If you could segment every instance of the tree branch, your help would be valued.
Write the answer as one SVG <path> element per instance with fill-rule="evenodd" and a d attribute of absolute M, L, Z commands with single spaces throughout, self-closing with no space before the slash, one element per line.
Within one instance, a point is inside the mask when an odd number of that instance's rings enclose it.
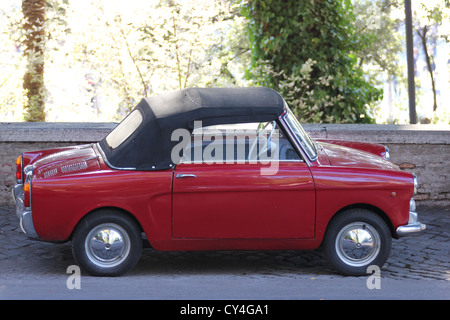
<path fill-rule="evenodd" d="M 142 74 L 138 66 L 134 57 L 131 52 L 130 46 L 129 45 L 125 34 L 123 30 L 121 28 L 121 32 L 123 37 L 124 38 L 128 53 L 132 61 L 135 66 L 141 80 L 144 90 L 144 96 L 146 97 L 148 96 L 147 87 L 147 86 L 144 79 Z"/>

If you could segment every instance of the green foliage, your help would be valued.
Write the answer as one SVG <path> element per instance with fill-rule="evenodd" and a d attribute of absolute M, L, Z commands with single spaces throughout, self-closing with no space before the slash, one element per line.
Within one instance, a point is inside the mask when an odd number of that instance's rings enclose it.
<path fill-rule="evenodd" d="M 163 0 L 151 1 L 45 0 L 45 19 L 40 19 L 40 55 L 32 55 L 33 51 L 26 48 L 25 41 L 30 34 L 22 27 L 24 19 L 22 8 L 18 5 L 22 0 L 0 2 L 0 63 L 0 117 L 5 121 L 21 121 L 25 119 L 21 108 L 23 104 L 31 105 L 33 110 L 38 111 L 34 106 L 45 106 L 46 121 L 120 121 L 143 97 L 187 87 L 230 86 L 245 86 L 245 69 L 249 62 L 250 56 L 245 29 L 245 19 L 239 15 L 240 7 L 238 0 Z M 34 93 L 42 93 L 45 101 L 29 98 L 30 89 L 22 89 L 24 73 L 31 75 L 27 78 L 30 84 L 41 84 L 47 91 L 35 89 Z M 27 0 L 31 3 L 44 0 Z M 36 74 L 37 66 L 41 72 Z"/>
<path fill-rule="evenodd" d="M 357 59 L 354 53 L 362 47 L 369 45 L 372 39 L 368 37 L 360 37 L 355 31 L 351 0 L 320 1 L 251 0 L 244 4 L 243 13 L 249 20 L 248 26 L 252 51 L 252 65 L 248 75 L 256 84 L 272 87 L 283 95 L 301 121 L 312 122 L 355 123 L 369 123 L 373 122 L 367 111 L 368 105 L 381 98 L 383 92 L 368 83 L 357 63 Z"/>

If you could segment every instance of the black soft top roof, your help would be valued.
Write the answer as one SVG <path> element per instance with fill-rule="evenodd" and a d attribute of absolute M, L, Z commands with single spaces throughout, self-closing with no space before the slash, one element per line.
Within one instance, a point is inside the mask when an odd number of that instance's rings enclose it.
<path fill-rule="evenodd" d="M 99 143 L 109 165 L 115 168 L 141 170 L 161 170 L 171 168 L 174 164 L 171 158 L 171 152 L 173 148 L 180 141 L 171 141 L 172 132 L 177 129 L 185 129 L 192 133 L 194 126 L 194 121 L 202 121 L 202 126 L 221 124 L 271 121 L 277 119 L 284 111 L 284 99 L 275 91 L 269 88 L 260 87 L 256 88 L 190 88 L 163 95 L 142 99 L 133 111 L 138 109 L 144 119 L 137 129 L 122 143 L 115 148 L 111 148 L 105 138 Z"/>

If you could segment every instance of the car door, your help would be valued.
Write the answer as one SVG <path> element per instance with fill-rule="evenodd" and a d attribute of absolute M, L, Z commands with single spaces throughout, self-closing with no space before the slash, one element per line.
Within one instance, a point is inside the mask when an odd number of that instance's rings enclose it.
<path fill-rule="evenodd" d="M 315 193 L 313 180 L 308 166 L 295 152 L 288 141 L 281 132 L 276 131 L 271 140 L 271 144 L 277 138 L 279 158 L 270 163 L 259 161 L 249 161 L 249 151 L 251 143 L 247 144 L 244 159 L 240 158 L 239 154 L 235 155 L 233 161 L 193 161 L 184 161 L 178 164 L 174 170 L 172 208 L 173 238 L 202 239 L 229 239 L 296 238 L 314 238 L 315 204 Z"/>

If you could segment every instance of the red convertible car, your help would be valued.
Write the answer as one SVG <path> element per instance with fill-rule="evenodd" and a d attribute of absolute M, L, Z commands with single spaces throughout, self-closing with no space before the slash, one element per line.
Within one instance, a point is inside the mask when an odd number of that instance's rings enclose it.
<path fill-rule="evenodd" d="M 83 269 L 93 275 L 114 276 L 124 274 L 139 261 L 144 240 L 157 250 L 294 250 L 323 248 L 325 255 L 340 273 L 352 275 L 365 275 L 369 265 L 383 266 L 390 253 L 391 239 L 423 230 L 425 226 L 418 221 L 413 196 L 417 187 L 416 177 L 410 173 L 404 172 L 388 160 L 388 150 L 382 145 L 341 141 L 313 141 L 305 132 L 281 96 L 275 91 L 265 88 L 193 88 L 143 99 L 129 115 L 99 143 L 22 153 L 17 159 L 17 185 L 12 189 L 21 229 L 30 237 L 53 242 L 71 241 L 75 260 Z"/>

